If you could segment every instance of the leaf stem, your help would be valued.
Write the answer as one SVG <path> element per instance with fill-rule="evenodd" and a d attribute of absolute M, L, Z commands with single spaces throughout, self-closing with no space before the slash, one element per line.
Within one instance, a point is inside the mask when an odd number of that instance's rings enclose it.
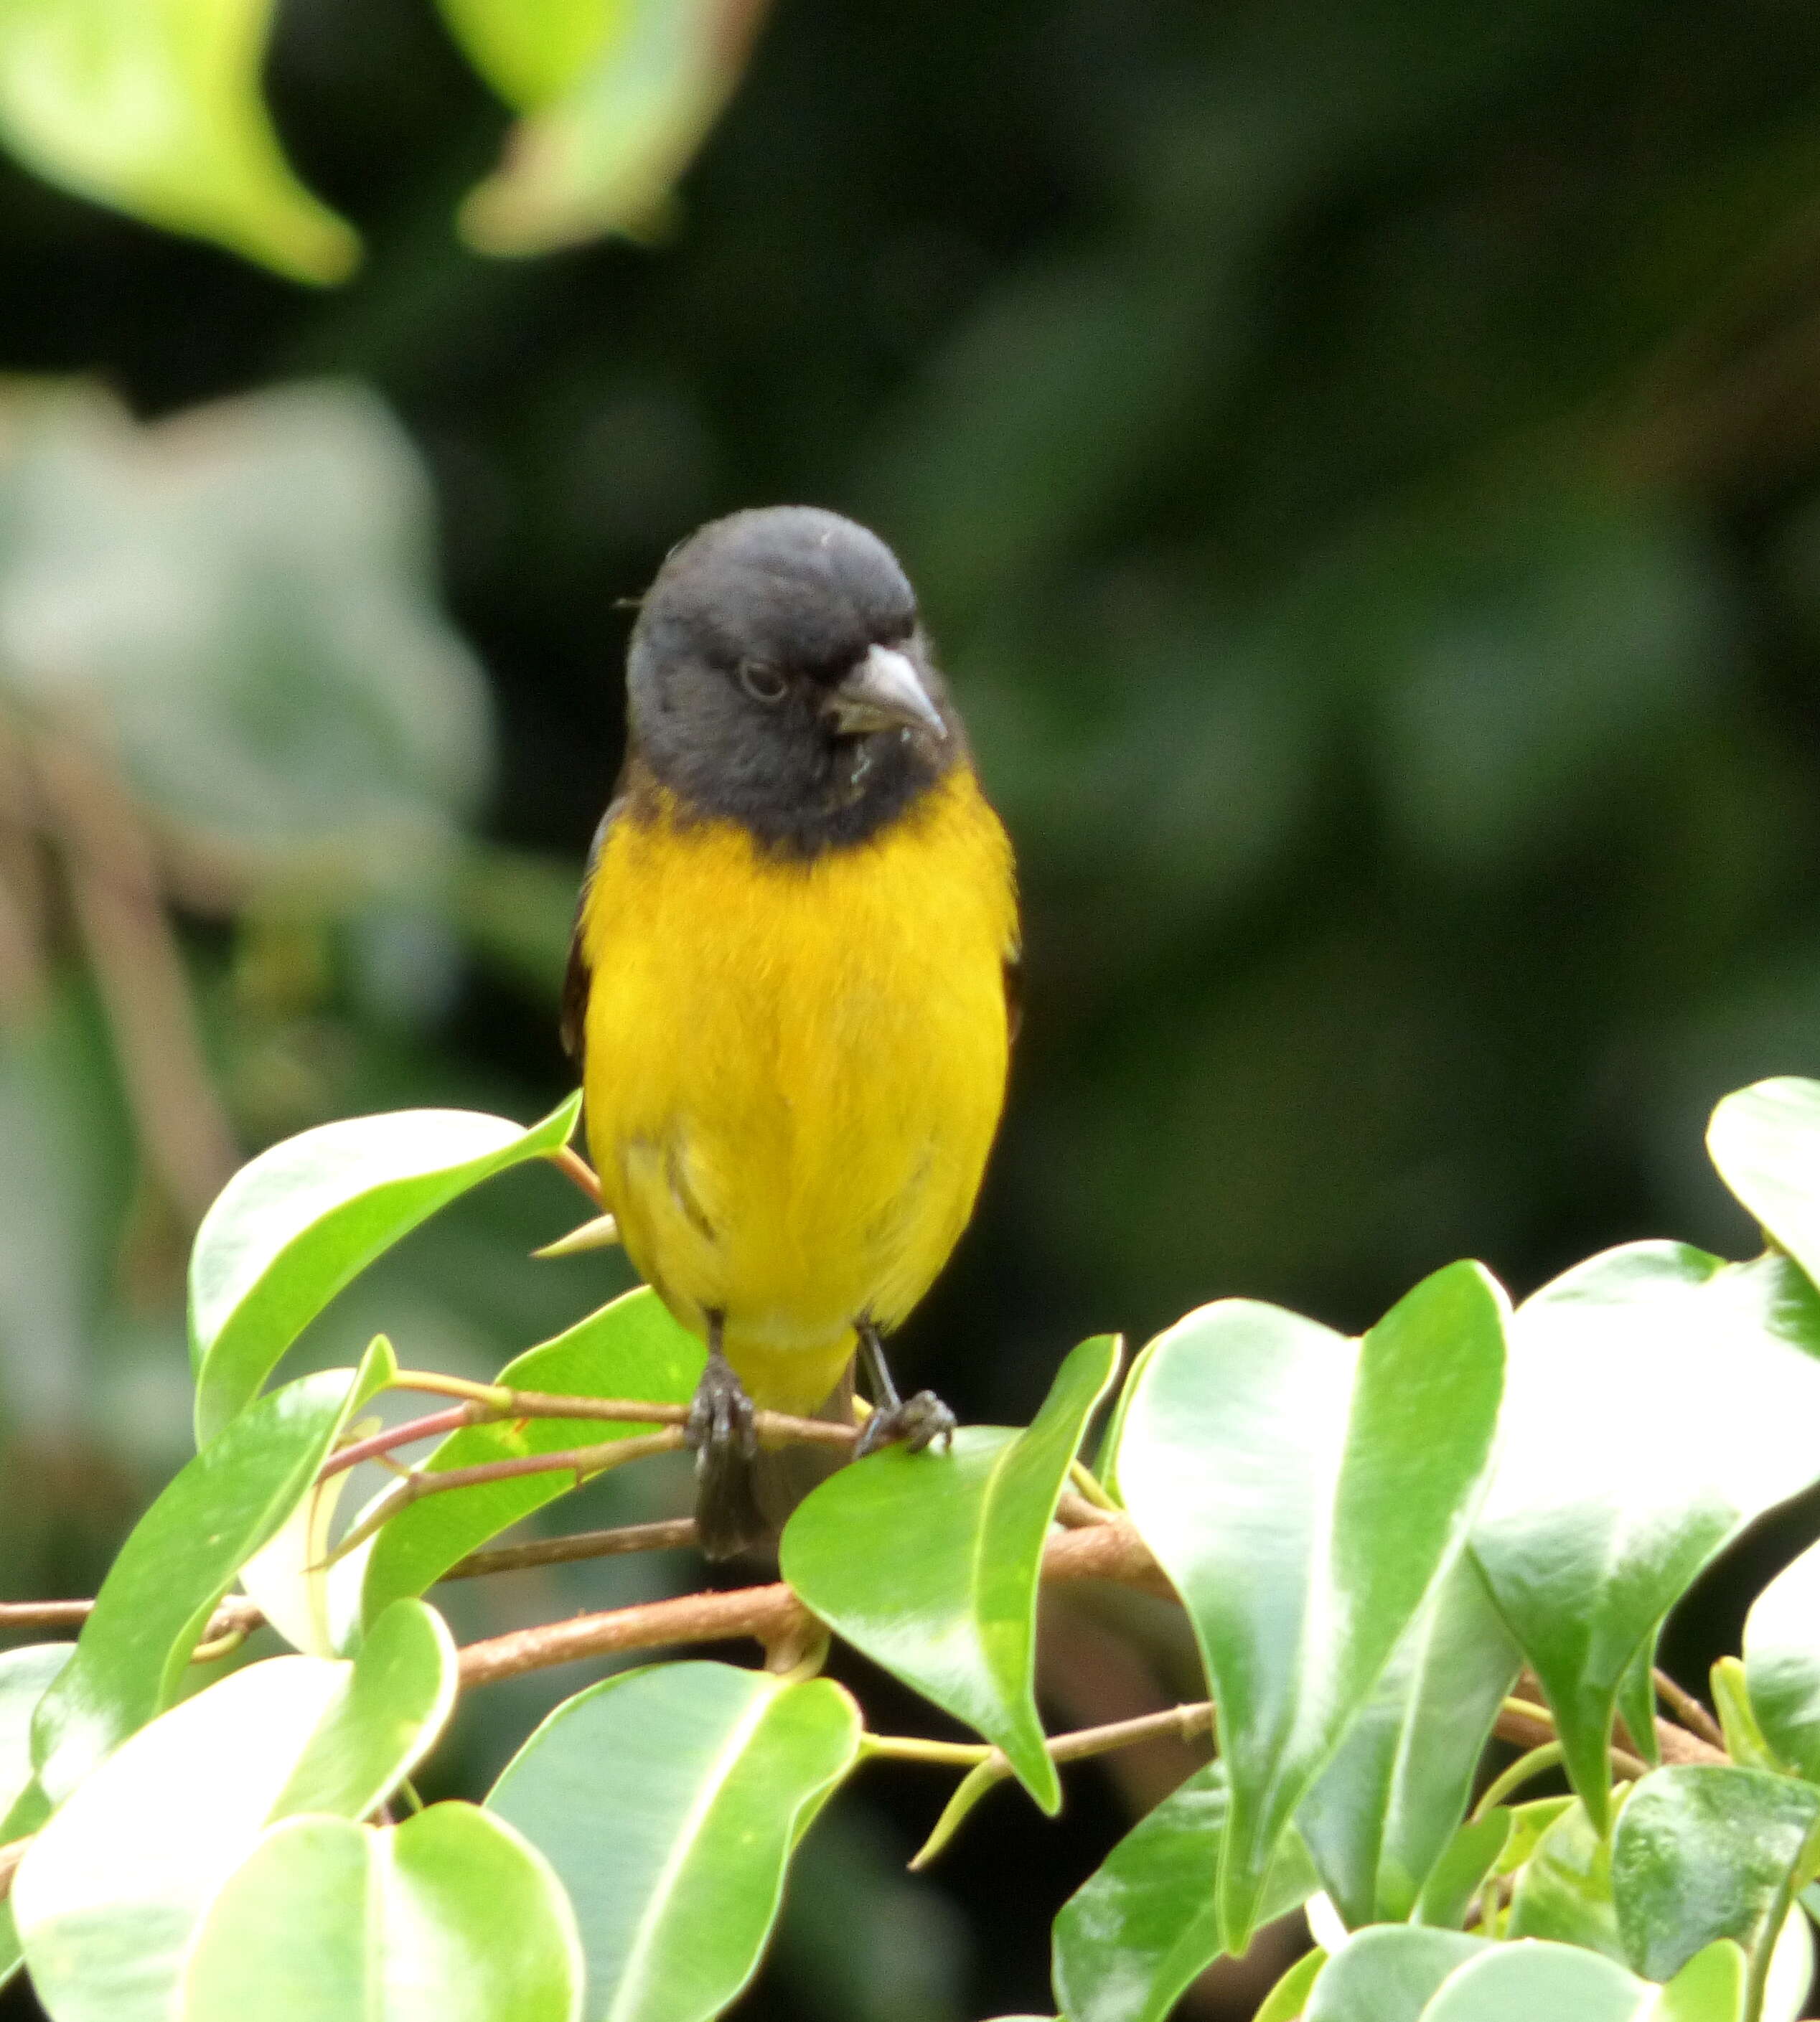
<path fill-rule="evenodd" d="M 1478 1823 L 1512 1792 L 1533 1777 L 1559 1765 L 1564 1759 L 1564 1748 L 1559 1740 L 1543 1744 L 1526 1752 L 1507 1767 L 1488 1787 L 1472 1812 L 1472 1821 Z"/>
<path fill-rule="evenodd" d="M 549 1155 L 549 1162 L 566 1177 L 590 1199 L 598 1210 L 605 1208 L 603 1192 L 597 1175 L 586 1161 L 571 1146 L 565 1145 Z"/>
<path fill-rule="evenodd" d="M 862 1758 L 872 1757 L 951 1765 L 983 1766 L 1000 1753 L 990 1745 L 952 1743 L 912 1736 L 894 1736 L 865 1732 L 861 1736 L 860 1751 Z"/>
<path fill-rule="evenodd" d="M 1084 1464 L 1077 1459 L 1070 1464 L 1070 1479 L 1074 1487 L 1085 1500 L 1098 1509 L 1116 1514 L 1120 1513 L 1120 1506 Z"/>
<path fill-rule="evenodd" d="M 1659 1667 L 1654 1670 L 1653 1676 L 1657 1692 L 1676 1716 L 1680 1725 L 1716 1747 L 1724 1748 L 1725 1742 L 1722 1728 L 1705 1704 Z"/>

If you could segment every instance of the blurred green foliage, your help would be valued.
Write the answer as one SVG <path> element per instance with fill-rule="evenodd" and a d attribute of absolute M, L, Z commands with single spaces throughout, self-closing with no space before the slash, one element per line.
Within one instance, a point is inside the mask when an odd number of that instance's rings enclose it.
<path fill-rule="evenodd" d="M 367 243 L 346 289 L 307 293 L 0 170 L 0 367 L 27 378 L 0 412 L 0 691 L 7 697 L 0 947 L 0 1367 L 11 1446 L 0 1479 L 7 1590 L 80 1590 L 184 1444 L 187 1396 L 177 1299 L 188 1217 L 225 1158 L 322 1119 L 425 1100 L 535 1116 L 566 1086 L 551 1028 L 573 874 L 616 765 L 622 615 L 671 540 L 713 512 L 781 498 L 828 502 L 877 524 L 909 564 L 1020 851 L 1029 917 L 1029 1009 L 1004 1141 L 977 1227 L 905 1348 L 968 1416 L 1027 1419 L 1065 1342 L 1241 1291 L 1357 1327 L 1431 1267 L 1478 1254 L 1520 1291 L 1602 1243 L 1671 1228 L 1726 1252 L 1746 1239 L 1695 1150 L 1710 1102 L 1762 1073 L 1820 1071 L 1820 27 L 1785 1 L 1603 0 L 1466 13 L 1423 0 L 1253 0 L 1214 10 L 1091 0 L 855 10 L 802 0 L 771 20 L 654 250 L 614 243 L 511 264 L 464 251 L 450 219 L 501 155 L 505 117 L 469 64 L 522 107 L 543 89 L 416 0 L 287 0 L 274 16 L 264 91 L 297 172 Z M 322 1360 L 382 1327 L 446 1366 L 490 1370 L 617 1286 L 612 1265 L 525 1261 L 567 1207 L 555 1180 L 481 1193 L 413 1239 L 321 1324 Z M 1042 1986 L 1042 1930 L 1007 1872 L 1044 1900 L 1058 1855 L 1006 1827 L 952 1872 L 995 1907 L 970 2012 L 1029 2006 Z M 880 2015 L 947 2015 L 958 1978 L 912 1958 Z M 1084 1720 L 1112 1705 L 1118 1666 L 1094 1641 L 1063 1684 Z M 595 1568 L 539 1579 L 580 1607 L 649 1575 Z M 83 892 L 83 835 L 138 842 Z"/>

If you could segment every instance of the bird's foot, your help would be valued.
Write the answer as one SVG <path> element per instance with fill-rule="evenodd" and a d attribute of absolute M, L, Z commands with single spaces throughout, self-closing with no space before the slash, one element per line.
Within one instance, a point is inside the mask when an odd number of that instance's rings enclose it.
<path fill-rule="evenodd" d="M 718 1352 L 711 1353 L 685 1425 L 683 1435 L 696 1456 L 698 1538 L 703 1551 L 711 1560 L 725 1559 L 764 1541 L 769 1530 L 758 1507 L 753 1476 L 758 1445 L 755 1424 L 755 1407 L 733 1369 Z"/>
<path fill-rule="evenodd" d="M 868 1419 L 856 1445 L 855 1458 L 861 1458 L 887 1445 L 901 1444 L 912 1454 L 921 1452 L 938 1440 L 948 1444 L 958 1423 L 954 1414 L 933 1392 L 925 1389 L 905 1400 L 874 1411 Z"/>
<path fill-rule="evenodd" d="M 704 1371 L 684 1428 L 685 1441 L 695 1451 L 698 1473 L 705 1472 L 713 1455 L 723 1452 L 750 1461 L 758 1452 L 755 1407 L 736 1373 L 722 1356 L 712 1353 Z"/>

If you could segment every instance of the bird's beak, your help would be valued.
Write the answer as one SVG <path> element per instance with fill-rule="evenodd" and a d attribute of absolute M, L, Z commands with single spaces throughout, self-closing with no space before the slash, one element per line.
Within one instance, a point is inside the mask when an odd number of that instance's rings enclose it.
<path fill-rule="evenodd" d="M 914 662 L 903 651 L 875 644 L 835 686 L 826 712 L 839 732 L 844 735 L 897 728 L 922 731 L 938 741 L 946 739 L 948 728 Z"/>

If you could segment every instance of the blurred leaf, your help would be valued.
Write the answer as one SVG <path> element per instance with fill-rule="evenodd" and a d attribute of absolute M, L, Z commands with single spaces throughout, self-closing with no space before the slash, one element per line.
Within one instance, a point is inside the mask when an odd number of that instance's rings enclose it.
<path fill-rule="evenodd" d="M 219 1892 L 198 1932 L 183 1979 L 184 2022 L 242 2022 L 251 2014 L 277 2022 L 568 2022 L 580 2015 L 583 1965 L 569 1903 L 548 1863 L 500 1819 L 470 1805 L 444 1802 L 382 1831 L 333 1817 L 294 1816 L 272 1827 Z"/>
<path fill-rule="evenodd" d="M 1694 1954 L 1662 1991 L 1644 2022 L 1744 2022 L 1746 1961 L 1738 1944 L 1722 1938 Z"/>
<path fill-rule="evenodd" d="M 1089 1418 L 1117 1371 L 1119 1341 L 1102 1335 L 1081 1343 L 1067 1356 L 1035 1421 L 1021 1433 L 992 1427 L 963 1428 L 948 1451 L 911 1454 L 894 1447 L 841 1469 L 817 1487 L 791 1516 L 780 1541 L 782 1574 L 814 1613 L 857 1648 L 999 1746 L 1039 1805 L 1053 1814 L 1061 1805 L 1059 1779 L 1047 1752 L 1033 1696 L 1035 1619 L 1042 1551 L 1055 1507 Z"/>
<path fill-rule="evenodd" d="M 1299 2022 L 1303 2014 L 1310 1992 L 1327 1961 L 1328 1954 L 1318 1947 L 1304 1954 L 1280 1979 L 1257 2009 L 1252 2022 Z"/>
<path fill-rule="evenodd" d="M 1504 1849 L 1494 1864 L 1493 1873 L 1500 1876 L 1512 1874 L 1532 1857 L 1544 1834 L 1578 1801 L 1570 1794 L 1534 1801 L 1511 1808 L 1510 1834 Z"/>
<path fill-rule="evenodd" d="M 824 1678 L 788 1684 L 765 1673 L 700 1661 L 649 1666 L 609 1680 L 563 1703 L 535 1732 L 505 1770 L 486 1801 L 548 1857 L 573 1902 L 587 1961 L 590 2022 L 704 2022 L 729 2003 L 751 1979 L 776 1918 L 790 1851 L 857 1758 L 861 1739 L 858 1709 L 842 1688 Z"/>
<path fill-rule="evenodd" d="M 706 1353 L 702 1343 L 672 1318 L 653 1291 L 641 1287 L 621 1297 L 549 1342 L 532 1349 L 506 1365 L 496 1380 L 513 1388 L 686 1405 L 695 1392 Z M 375 1544 L 364 1580 L 363 1608 L 369 1619 L 399 1594 L 423 1592 L 470 1551 L 574 1487 L 572 1477 L 549 1474 L 484 1484 L 433 1497 L 407 1507 L 386 1523 Z M 432 1471 L 566 1449 L 579 1444 L 649 1433 L 649 1425 L 617 1421 L 531 1420 L 468 1427 L 444 1440 L 425 1464 Z"/>
<path fill-rule="evenodd" d="M 272 0 L 216 0 L 203 7 L 180 0 L 13 0 L 0 43 L 0 134 L 16 154 L 49 180 L 155 224 L 214 240 L 294 279 L 324 283 L 344 279 L 359 256 L 353 231 L 298 183 L 287 166 L 259 94 Z"/>
<path fill-rule="evenodd" d="M 366 1666 L 292 1655 L 265 1661 L 231 1674 L 141 1729 L 87 1776 L 38 1834 L 16 1878 L 12 1899 L 33 1980 L 58 2022 L 169 2022 L 177 1978 L 199 1917 L 269 1823 L 299 1803 L 371 1809 L 433 1736 L 427 1725 L 447 1710 L 446 1692 L 425 1703 L 422 1642 L 401 1615 L 404 1634 L 379 1639 L 375 1658 Z"/>
<path fill-rule="evenodd" d="M 1461 1824 L 1427 1876 L 1410 1921 L 1428 1927 L 1462 1929 L 1475 1896 L 1509 1846 L 1513 1821 L 1510 1811 L 1496 1806 L 1482 1818 Z"/>
<path fill-rule="evenodd" d="M 96 1765 L 180 1695 L 192 1649 L 242 1565 L 275 1533 L 309 1487 L 348 1418 L 389 1371 L 389 1357 L 369 1356 L 359 1371 L 329 1371 L 301 1379 L 261 1399 L 175 1476 L 129 1536 L 106 1576 L 69 1663 L 42 1699 L 34 1722 L 34 1748 L 40 1780 L 53 1801 L 60 1801 Z"/>
<path fill-rule="evenodd" d="M 3 1829 L 13 1808 L 32 1781 L 34 1771 L 30 1748 L 32 1717 L 42 1695 L 66 1664 L 75 1646 L 64 1642 L 24 1646 L 0 1654 L 0 1844 L 15 1835 Z"/>
<path fill-rule="evenodd" d="M 1536 1942 L 1492 1947 L 1450 1974 L 1421 2013 L 1421 2022 L 1537 2022 L 1540 2016 L 1571 2017 L 1573 2022 L 1637 2022 L 1654 1991 L 1609 1960 L 1569 1946 Z"/>
<path fill-rule="evenodd" d="M 258 1394 L 263 1382 L 303 1329 L 360 1270 L 431 1214 L 481 1181 L 530 1159 L 547 1156 L 568 1143 L 579 1109 L 579 1093 L 528 1130 L 496 1117 L 455 1110 L 414 1110 L 326 1124 L 272 1147 L 236 1173 L 206 1214 L 196 1236 L 189 1272 L 192 1355 L 196 1373 L 197 1443 L 205 1447 Z"/>
<path fill-rule="evenodd" d="M 523 254 L 583 241 L 609 231 L 645 238 L 662 224 L 671 187 L 700 145 L 736 84 L 762 12 L 762 0 L 623 0 L 605 13 L 605 35 L 580 62 L 590 26 L 576 0 L 544 0 L 535 9 L 514 9 L 512 0 L 445 0 L 451 24 L 496 86 L 528 115 L 511 134 L 503 166 L 468 195 L 460 216 L 464 237 L 484 253 Z M 557 16 L 560 44 L 539 57 L 528 51 L 544 16 Z"/>
<path fill-rule="evenodd" d="M 489 700 L 481 671 L 435 602 L 430 484 L 419 453 L 394 417 L 368 390 L 331 381 L 269 389 L 142 427 L 107 396 L 87 387 L 0 400 L 0 470 L 8 511 L 0 554 L 0 688 L 20 704 L 24 724 L 73 735 L 115 760 L 143 812 L 184 864 L 199 862 L 209 891 L 246 887 L 291 911 L 422 895 L 445 876 L 490 766 Z"/>
<path fill-rule="evenodd" d="M 1782 1772 L 1791 1767 L 1771 1746 L 1760 1726 L 1749 1695 L 1745 1666 L 1736 1658 L 1722 1657 L 1711 1667 L 1710 1685 L 1714 1708 L 1723 1738 L 1726 1752 L 1738 1766 Z"/>
<path fill-rule="evenodd" d="M 1812 1279 L 1820 1280 L 1820 1082 L 1794 1076 L 1767 1080 L 1726 1097 L 1715 1108 L 1708 1133 L 1709 1149 L 1721 1177 L 1777 1245 L 1796 1258 Z"/>
<path fill-rule="evenodd" d="M 1767 1743 L 1784 1761 L 1813 1783 L 1820 1783 L 1820 1545 L 1802 1553 L 1758 1595 L 1746 1619 L 1743 1637 L 1744 1673 L 1749 1707 Z"/>
<path fill-rule="evenodd" d="M 1815 1976 L 1815 1946 L 1812 1925 L 1804 1911 L 1796 1907 L 1786 1917 L 1772 1954 L 1766 1981 L 1762 2022 L 1794 2022 L 1806 2013 Z"/>
<path fill-rule="evenodd" d="M 1542 1939 L 1582 1947 L 1622 1962 L 1626 1956 L 1612 1896 L 1610 1845 L 1593 1829 L 1584 1805 L 1576 1801 L 1551 1823 L 1518 1874 L 1505 1932 L 1509 1937 Z"/>
<path fill-rule="evenodd" d="M 1117 1477 L 1131 1514 L 1190 1608 L 1218 1703 L 1221 1754 L 1233 1782 L 1230 1819 L 1222 1841 L 1220 1905 L 1226 1949 L 1243 1951 L 1270 1860 L 1281 1835 L 1457 1546 L 1489 1459 L 1503 1378 L 1502 1306 L 1497 1290 L 1478 1265 L 1456 1265 L 1423 1281 L 1357 1345 L 1295 1315 L 1248 1301 L 1225 1301 L 1191 1314 L 1148 1346 L 1131 1376 L 1116 1458 Z"/>
<path fill-rule="evenodd" d="M 1365 1929 L 1329 1959 L 1316 1981 L 1306 2010 L 1307 2022 L 1418 2022 L 1429 1999 L 1460 1964 L 1489 1948 L 1489 1941 L 1457 1933 L 1407 1925 L 1380 1925 Z"/>
<path fill-rule="evenodd" d="M 1127 1834 L 1093 1875 L 1065 1903 L 1054 1922 L 1053 1985 L 1060 2008 L 1072 2022 L 1163 2022 L 1189 1984 L 1219 1955 L 1222 1947 L 1212 1886 L 1227 1812 L 1227 1784 L 1222 1765 L 1215 1761 L 1195 1772 Z M 1293 1832 L 1281 1844 L 1262 1900 L 1259 1921 L 1268 1921 L 1303 1902 L 1316 1885 L 1314 1871 Z"/>
<path fill-rule="evenodd" d="M 1376 1922 L 1403 1922 L 1410 1917 L 1430 1874 L 1467 1812 L 1475 1777 L 1493 1721 L 1521 1667 L 1521 1656 L 1485 1590 L 1482 1578 L 1469 1557 L 1463 1554 L 1445 1575 L 1401 1639 L 1377 1688 L 1297 1812 L 1297 1822 L 1328 1894 L 1351 1929 Z"/>
<path fill-rule="evenodd" d="M 1820 1455 L 1805 1429 L 1820 1404 L 1820 1298 L 1793 1264 L 1778 1256 L 1732 1267 L 1687 1246 L 1655 1243 L 1628 1245 L 1589 1260 L 1537 1293 L 1515 1315 L 1498 1468 L 1473 1533 L 1473 1547 L 1498 1606 L 1542 1681 L 1559 1725 L 1570 1776 L 1599 1826 L 1606 1819 L 1610 1741 L 1617 1695 L 1639 1647 L 1704 1565 L 1751 1520 L 1820 1476 Z"/>
<path fill-rule="evenodd" d="M 1619 1816 L 1611 1843 L 1610 1873 L 1620 1929 L 1630 1962 L 1650 1979 L 1665 1982 L 1712 1941 L 1729 1936 L 1752 1953 L 1779 1932 L 1796 1885 L 1798 1865 L 1820 1816 L 1820 1794 L 1806 1784 L 1760 1771 L 1727 1766 L 1676 1765 L 1654 1772 L 1638 1785 Z"/>

